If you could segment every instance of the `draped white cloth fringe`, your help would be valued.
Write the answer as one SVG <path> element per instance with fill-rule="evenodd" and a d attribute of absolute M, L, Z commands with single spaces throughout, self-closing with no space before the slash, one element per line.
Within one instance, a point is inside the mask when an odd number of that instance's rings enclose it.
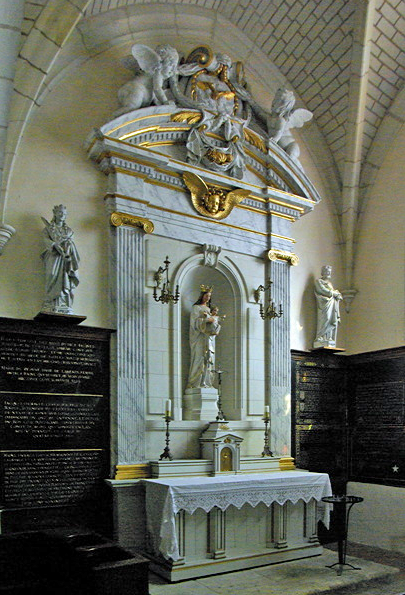
<path fill-rule="evenodd" d="M 328 528 L 331 506 L 322 502 L 321 498 L 332 494 L 329 477 L 327 474 L 302 471 L 287 471 L 262 474 L 233 475 L 210 477 L 187 477 L 171 479 L 145 479 L 147 526 L 155 553 L 159 551 L 165 558 L 177 561 L 179 554 L 175 523 L 175 514 L 181 510 L 192 515 L 199 507 L 207 513 L 216 506 L 223 511 L 232 505 L 239 509 L 247 503 L 253 507 L 261 503 L 269 507 L 274 502 L 282 505 L 289 501 L 294 504 L 301 500 L 307 503 L 312 499 L 317 500 L 317 519 L 322 521 Z"/>

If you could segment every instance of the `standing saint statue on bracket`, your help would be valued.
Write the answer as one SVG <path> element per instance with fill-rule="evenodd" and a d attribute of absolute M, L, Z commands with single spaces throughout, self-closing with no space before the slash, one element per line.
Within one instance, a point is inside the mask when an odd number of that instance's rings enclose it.
<path fill-rule="evenodd" d="M 191 354 L 189 375 L 187 388 L 211 388 L 215 363 L 215 340 L 221 330 L 220 319 L 217 307 L 211 307 L 210 303 L 212 291 L 212 287 L 200 285 L 201 294 L 193 306 L 190 317 L 190 344 Z"/>
<path fill-rule="evenodd" d="M 314 348 L 329 347 L 336 347 L 336 343 L 337 329 L 340 318 L 339 308 L 342 297 L 341 293 L 337 290 L 333 288 L 331 281 L 331 276 L 332 266 L 326 265 L 321 268 L 321 277 L 315 281 L 315 289 L 314 289 L 317 305 L 317 325 L 316 338 L 313 344 Z"/>
<path fill-rule="evenodd" d="M 73 238 L 73 231 L 65 224 L 67 211 L 65 205 L 55 205 L 53 209 L 53 219 L 49 222 L 42 217 L 45 227 L 43 231 L 43 236 L 46 248 L 41 255 L 45 268 L 45 299 L 41 311 L 45 313 L 72 314 L 73 293 L 79 282 L 78 269 L 80 259 Z"/>

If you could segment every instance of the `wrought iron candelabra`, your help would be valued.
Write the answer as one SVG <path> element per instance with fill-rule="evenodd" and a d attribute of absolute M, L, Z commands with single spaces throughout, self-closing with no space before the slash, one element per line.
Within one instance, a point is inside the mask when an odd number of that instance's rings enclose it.
<path fill-rule="evenodd" d="M 176 287 L 175 294 L 171 293 L 171 288 L 169 278 L 169 268 L 170 262 L 167 255 L 164 263 L 164 267 L 160 266 L 154 275 L 154 280 L 156 284 L 154 288 L 153 295 L 155 301 L 165 303 L 177 303 L 179 299 L 180 295 L 179 291 L 179 287 L 177 284 Z M 162 282 L 164 273 L 166 273 L 166 279 L 163 283 L 163 286 L 161 287 Z M 160 289 L 161 291 L 158 297 L 157 290 Z"/>
<path fill-rule="evenodd" d="M 269 423 L 270 419 L 269 412 L 266 405 L 263 418 L 262 418 L 265 424 L 264 441 L 264 449 L 261 455 L 262 457 L 269 456 L 273 456 L 273 454 L 271 450 L 270 451 L 269 440 Z"/>
<path fill-rule="evenodd" d="M 279 311 L 277 312 L 274 301 L 271 298 L 271 286 L 273 282 L 269 278 L 266 286 L 259 285 L 257 289 L 253 292 L 256 303 L 259 303 L 260 309 L 260 315 L 262 319 L 267 319 L 280 318 L 283 314 L 282 303 L 279 304 Z M 264 309 L 262 301 L 260 301 L 260 293 L 269 290 L 268 304 L 266 308 Z"/>
<path fill-rule="evenodd" d="M 170 450 L 169 444 L 170 440 L 170 436 L 169 425 L 173 418 L 171 416 L 170 411 L 166 411 L 165 416 L 162 418 L 165 420 L 166 426 L 166 431 L 165 435 L 166 437 L 165 439 L 166 445 L 161 455 L 160 454 L 159 460 L 167 459 L 171 461 L 173 457 Z"/>

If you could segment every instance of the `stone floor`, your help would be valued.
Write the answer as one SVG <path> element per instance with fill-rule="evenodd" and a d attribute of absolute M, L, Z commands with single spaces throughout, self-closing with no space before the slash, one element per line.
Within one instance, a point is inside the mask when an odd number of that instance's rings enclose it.
<path fill-rule="evenodd" d="M 346 594 L 365 595 L 405 595 L 405 556 L 393 554 L 377 549 L 349 543 L 346 561 L 355 566 L 360 566 L 362 570 L 352 570 L 347 567 L 340 576 L 335 570 L 325 567 L 337 562 L 337 552 L 326 548 L 321 556 L 230 573 L 212 576 L 170 584 L 152 574 L 150 578 L 150 595 L 322 595 Z"/>

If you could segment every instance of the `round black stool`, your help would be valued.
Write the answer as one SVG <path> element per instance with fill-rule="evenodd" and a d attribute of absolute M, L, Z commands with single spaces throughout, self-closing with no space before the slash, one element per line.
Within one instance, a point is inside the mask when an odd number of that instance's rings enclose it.
<path fill-rule="evenodd" d="M 362 502 L 364 500 L 362 497 L 346 495 L 339 496 L 333 495 L 334 496 L 323 497 L 322 501 L 326 503 L 333 504 L 333 512 L 335 513 L 337 522 L 338 542 L 338 562 L 326 567 L 333 568 L 338 565 L 337 574 L 341 575 L 343 571 L 343 567 L 346 566 L 356 570 L 361 569 L 346 562 L 347 539 L 349 516 L 351 509 L 354 504 Z"/>

